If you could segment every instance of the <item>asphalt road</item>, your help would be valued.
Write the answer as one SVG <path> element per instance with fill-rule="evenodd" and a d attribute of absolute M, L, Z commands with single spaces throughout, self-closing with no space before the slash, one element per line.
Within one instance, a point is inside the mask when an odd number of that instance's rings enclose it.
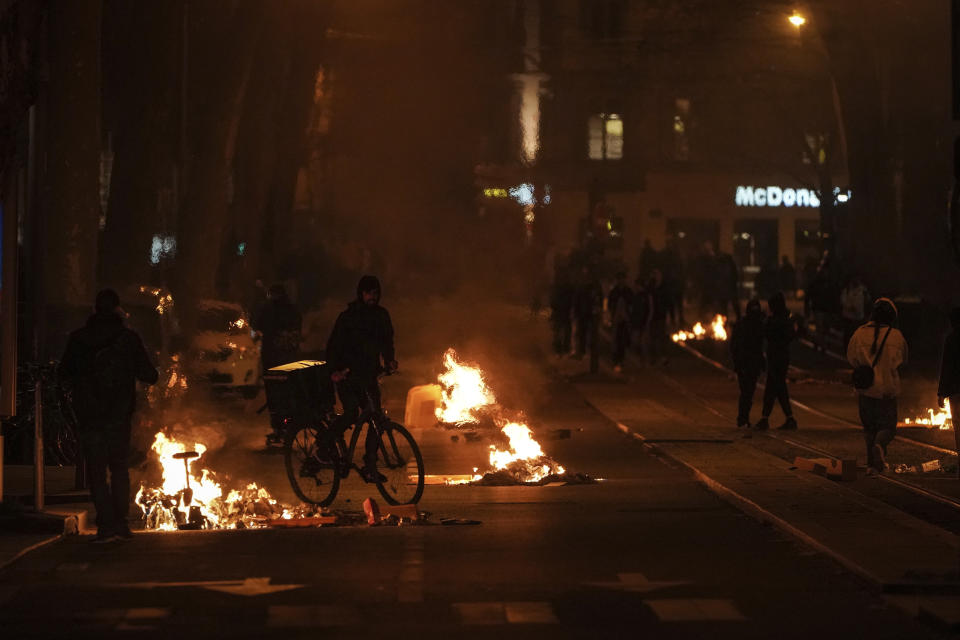
<path fill-rule="evenodd" d="M 476 519 L 482 524 L 468 526 L 334 527 L 317 529 L 157 533 L 137 532 L 134 540 L 105 547 L 78 536 L 34 552 L 0 572 L 0 614 L 4 638 L 49 637 L 53 634 L 154 637 L 289 637 L 406 635 L 417 637 L 520 637 L 809 638 L 815 637 L 930 638 L 939 634 L 901 613 L 832 562 L 736 511 L 695 483 L 688 474 L 653 456 L 588 406 L 564 378 L 548 375 L 531 421 L 538 434 L 569 427 L 570 439 L 541 438 L 546 451 L 570 469 L 605 479 L 594 485 L 541 487 L 428 487 L 420 505 L 435 523 L 446 516 Z M 485 444 L 451 440 L 448 431 L 419 431 L 429 474 L 466 473 L 486 456 Z M 229 445 L 210 460 L 272 470 L 261 479 L 285 500 L 280 459 Z M 634 380 L 647 381 L 665 404 L 687 408 L 692 402 L 681 394 L 663 393 L 662 372 L 646 369 L 633 374 Z M 374 491 L 353 481 L 346 486 L 336 507 L 349 510 Z M 258 439 L 251 426 L 238 429 L 228 442 Z"/>

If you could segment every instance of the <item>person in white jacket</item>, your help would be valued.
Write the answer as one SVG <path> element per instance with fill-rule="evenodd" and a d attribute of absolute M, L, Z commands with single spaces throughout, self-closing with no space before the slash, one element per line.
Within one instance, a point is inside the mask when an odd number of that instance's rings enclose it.
<path fill-rule="evenodd" d="M 870 321 L 857 329 L 849 341 L 847 349 L 847 359 L 854 368 L 861 366 L 873 366 L 874 377 L 872 385 L 865 389 L 858 389 L 860 418 L 863 426 L 867 453 L 867 463 L 868 473 L 882 473 L 886 468 L 886 447 L 895 437 L 897 421 L 897 398 L 901 390 L 899 368 L 907 361 L 908 351 L 907 344 L 901 332 L 894 325 L 897 321 L 898 312 L 893 302 L 886 298 L 879 298 L 874 303 Z"/>

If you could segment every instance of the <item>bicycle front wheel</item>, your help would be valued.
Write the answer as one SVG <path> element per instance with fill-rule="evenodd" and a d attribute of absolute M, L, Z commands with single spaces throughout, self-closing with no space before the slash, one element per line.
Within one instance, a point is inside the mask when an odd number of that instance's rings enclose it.
<path fill-rule="evenodd" d="M 376 468 L 387 480 L 377 484 L 378 490 L 388 503 L 394 505 L 417 503 L 422 495 L 424 487 L 424 466 L 421 452 L 411 434 L 401 425 L 391 422 L 385 422 L 382 428 L 381 440 L 377 458 Z"/>
<path fill-rule="evenodd" d="M 320 506 L 327 506 L 333 502 L 339 488 L 340 478 L 338 471 L 338 456 L 334 450 L 320 451 L 320 431 L 315 427 L 307 426 L 292 430 L 288 435 L 284 449 L 285 465 L 289 481 L 295 494 L 304 502 Z"/>

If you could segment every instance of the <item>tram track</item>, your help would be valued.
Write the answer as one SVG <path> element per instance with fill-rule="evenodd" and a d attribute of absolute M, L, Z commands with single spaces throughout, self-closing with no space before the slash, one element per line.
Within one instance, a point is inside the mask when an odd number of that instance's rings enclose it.
<path fill-rule="evenodd" d="M 895 487 L 960 513 L 960 500 L 923 486 L 890 475 L 878 474 L 877 478 L 891 487 Z M 657 372 L 660 379 L 669 386 L 686 397 L 696 402 L 710 413 L 727 422 L 734 423 L 735 418 L 717 407 L 706 398 L 690 389 L 666 372 Z M 775 432 L 766 431 L 761 436 L 779 441 L 792 448 L 811 453 L 819 457 L 839 458 L 843 457 L 812 444 L 800 441 Z M 861 426 L 843 418 L 820 410 L 801 402 L 791 399 L 793 405 L 808 412 L 854 430 L 860 430 Z M 679 347 L 718 370 L 731 375 L 735 374 L 730 369 L 686 344 L 678 344 Z M 898 440 L 921 448 L 956 457 L 957 452 L 910 438 L 897 435 Z M 960 533 L 960 522 L 938 525 Z"/>

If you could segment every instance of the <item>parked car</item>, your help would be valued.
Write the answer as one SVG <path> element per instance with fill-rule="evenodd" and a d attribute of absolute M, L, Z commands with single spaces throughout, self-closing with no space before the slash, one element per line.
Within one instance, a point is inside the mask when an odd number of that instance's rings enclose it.
<path fill-rule="evenodd" d="M 260 345 L 259 339 L 252 330 L 248 315 L 239 304 L 216 300 L 202 300 L 198 306 L 198 330 L 188 350 L 188 370 L 193 376 L 205 379 L 216 389 L 237 391 L 250 395 L 255 394 L 261 382 Z"/>

